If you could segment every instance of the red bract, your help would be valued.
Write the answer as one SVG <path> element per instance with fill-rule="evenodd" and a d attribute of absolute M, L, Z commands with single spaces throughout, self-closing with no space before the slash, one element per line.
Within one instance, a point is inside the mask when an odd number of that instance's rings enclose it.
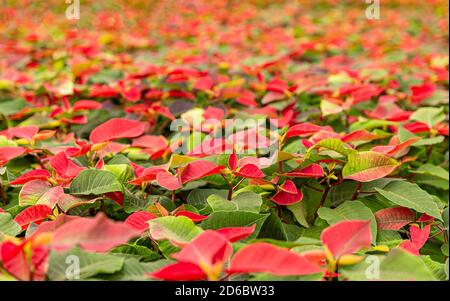
<path fill-rule="evenodd" d="M 157 173 L 156 178 L 156 182 L 162 187 L 163 187 L 168 190 L 176 190 L 181 188 L 182 184 L 180 179 L 177 175 L 173 175 L 168 172 L 165 171 Z"/>
<path fill-rule="evenodd" d="M 188 182 L 200 179 L 212 175 L 217 174 L 225 167 L 221 166 L 218 166 L 212 162 L 203 160 L 199 160 L 189 163 L 187 166 L 180 168 L 181 174 L 180 178 L 182 183 L 184 184 Z"/>
<path fill-rule="evenodd" d="M 190 219 L 195 222 L 199 222 L 209 217 L 207 216 L 206 216 L 198 214 L 188 211 L 180 211 L 176 213 L 175 216 L 184 216 Z"/>
<path fill-rule="evenodd" d="M 101 108 L 102 104 L 96 101 L 90 100 L 79 100 L 74 103 L 72 108 L 74 112 L 75 111 L 90 110 L 95 110 Z"/>
<path fill-rule="evenodd" d="M 383 230 L 398 230 L 410 223 L 414 222 L 415 216 L 414 212 L 408 208 L 400 207 L 391 207 L 393 208 L 388 208 L 380 210 L 375 213 L 375 217 L 377 222 L 378 229 Z"/>
<path fill-rule="evenodd" d="M 45 5 L 21 5 L 32 1 L 9 1 L 0 13 L 0 53 L 0 280 L 63 280 L 76 271 L 76 254 L 80 262 L 80 280 L 141 280 L 146 277 L 167 280 L 271 280 L 292 279 L 334 281 L 373 280 L 444 280 L 448 246 L 448 114 L 448 3 L 441 1 L 395 0 L 381 8 L 381 20 L 363 20 L 376 15 L 378 4 L 336 6 L 337 0 L 309 1 L 236 1 L 226 0 L 154 1 L 120 1 L 119 9 L 83 7 L 81 18 L 93 22 L 69 22 L 64 13 L 49 11 Z M 70 15 L 77 11 L 77 5 L 67 5 Z"/>
<path fill-rule="evenodd" d="M 230 243 L 221 235 L 211 230 L 204 232 L 183 248 L 180 252 L 172 256 L 180 262 L 169 265 L 151 274 L 151 276 L 157 278 L 165 280 L 198 280 L 202 279 L 217 280 L 222 272 L 224 263 L 232 253 L 232 248 Z"/>
<path fill-rule="evenodd" d="M 128 226 L 137 231 L 141 231 L 142 232 L 148 229 L 149 227 L 148 221 L 157 217 L 157 216 L 148 212 L 142 211 L 137 211 L 135 212 L 129 216 L 127 218 L 124 222 L 124 224 L 128 225 Z"/>
<path fill-rule="evenodd" d="M 32 280 L 37 281 L 45 280 L 48 264 L 48 249 L 45 244 L 49 241 L 47 235 L 41 235 L 28 240 L 28 239 L 18 243 L 7 241 L 0 244 L 0 258 L 3 264 L 4 268 L 16 278 L 19 280 L 28 281 Z"/>
<path fill-rule="evenodd" d="M 139 168 L 140 171 L 137 178 L 129 182 L 134 185 L 141 185 L 141 184 L 146 182 L 150 182 L 156 179 L 156 178 L 159 173 L 167 173 L 167 167 L 165 166 L 154 166 L 146 169 L 140 170 Z"/>
<path fill-rule="evenodd" d="M 168 142 L 166 138 L 162 136 L 157 136 L 145 135 L 133 140 L 132 146 L 135 147 L 139 147 L 144 149 L 144 151 L 150 155 L 154 155 L 158 153 L 166 150 L 168 146 Z"/>
<path fill-rule="evenodd" d="M 20 156 L 26 152 L 26 149 L 21 147 L 9 146 L 5 147 L 0 147 L 0 166 L 1 166 L 9 162 L 10 160 Z"/>
<path fill-rule="evenodd" d="M 380 146 L 373 147 L 371 150 L 377 152 L 384 154 L 388 156 L 398 156 L 398 157 L 406 154 L 410 146 L 421 139 L 420 137 L 413 137 L 401 143 L 395 144 L 394 145 Z"/>
<path fill-rule="evenodd" d="M 230 227 L 222 228 L 215 231 L 219 233 L 222 235 L 231 242 L 235 242 L 246 238 L 250 236 L 254 231 L 256 227 L 256 224 L 253 225 L 248 227 Z"/>
<path fill-rule="evenodd" d="M 14 180 L 9 183 L 12 185 L 22 185 L 27 183 L 33 180 L 39 180 L 46 181 L 47 179 L 51 177 L 51 176 L 50 172 L 44 169 L 38 169 L 36 170 L 32 170 L 18 177 Z"/>
<path fill-rule="evenodd" d="M 322 269 L 317 265 L 311 262 L 304 256 L 291 252 L 288 250 L 265 243 L 253 243 L 241 249 L 233 256 L 228 273 L 232 274 L 245 273 L 258 273 L 263 272 L 281 276 L 296 275 L 306 275 L 310 274 L 321 273 Z"/>
<path fill-rule="evenodd" d="M 405 241 L 400 244 L 399 247 L 413 254 L 418 256 L 420 255 L 419 250 L 424 246 L 427 241 L 429 237 L 430 231 L 430 225 L 426 225 L 425 227 L 421 228 L 419 226 L 415 225 L 411 225 L 410 230 L 410 240 Z"/>
<path fill-rule="evenodd" d="M 56 171 L 57 176 L 63 180 L 69 180 L 74 178 L 82 171 L 86 169 L 87 168 L 79 166 L 69 159 L 68 159 L 67 155 L 63 152 L 60 152 L 60 153 L 56 155 L 50 159 L 50 163 L 51 167 Z"/>
<path fill-rule="evenodd" d="M 411 88 L 411 92 L 412 94 L 411 99 L 412 103 L 417 105 L 417 104 L 421 103 L 424 99 L 431 97 L 434 93 L 436 89 L 435 85 L 431 83 L 424 83 L 424 84 L 416 86 L 412 86 Z"/>
<path fill-rule="evenodd" d="M 144 124 L 138 121 L 130 120 L 129 119 L 113 118 L 97 127 L 92 131 L 89 138 L 92 143 L 99 143 L 106 142 L 123 138 L 133 138 L 142 135 L 144 131 Z"/>
<path fill-rule="evenodd" d="M 286 138 L 301 136 L 299 137 L 309 136 L 320 131 L 324 129 L 323 127 L 309 123 L 301 123 L 303 124 L 298 124 L 291 127 L 290 127 L 286 133 Z"/>
<path fill-rule="evenodd" d="M 28 140 L 32 140 L 34 136 L 38 133 L 39 129 L 39 127 L 35 126 L 26 126 L 24 127 L 18 127 L 10 128 L 6 130 L 0 132 L 0 135 L 4 135 L 10 139 L 14 137 L 27 139 Z"/>
<path fill-rule="evenodd" d="M 283 185 L 279 187 L 279 191 L 273 196 L 272 201 L 280 205 L 291 205 L 301 201 L 303 197 L 301 190 L 298 190 L 294 183 L 290 180 L 286 180 L 286 181 Z"/>
<path fill-rule="evenodd" d="M 256 165 L 252 164 L 247 164 L 239 168 L 234 172 L 235 174 L 236 175 L 240 177 L 252 179 L 259 179 L 265 177 L 265 175 Z"/>
<path fill-rule="evenodd" d="M 371 244 L 372 239 L 371 228 L 371 221 L 366 221 L 352 220 L 350 221 L 341 221 L 329 227 L 322 232 L 321 236 L 321 240 L 324 246 L 332 255 L 334 259 L 339 259 L 341 256 L 351 254 L 363 248 L 368 248 Z"/>
<path fill-rule="evenodd" d="M 304 168 L 300 168 L 284 174 L 286 176 L 290 177 L 311 178 L 318 178 L 323 176 L 323 171 L 322 167 L 318 164 L 312 164 Z"/>

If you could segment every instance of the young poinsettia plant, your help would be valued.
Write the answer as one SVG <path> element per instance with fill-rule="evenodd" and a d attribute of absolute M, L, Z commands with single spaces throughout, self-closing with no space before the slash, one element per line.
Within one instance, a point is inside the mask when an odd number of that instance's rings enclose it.
<path fill-rule="evenodd" d="M 29 281 L 96 280 L 218 281 L 297 280 L 309 281 L 448 280 L 448 193 L 449 189 L 448 48 L 447 2 L 410 0 L 384 5 L 381 20 L 364 20 L 359 4 L 342 3 L 346 18 L 336 12 L 336 1 L 267 1 L 231 1 L 211 0 L 177 1 L 176 14 L 166 14 L 167 1 L 138 1 L 116 5 L 122 14 L 100 3 L 93 9 L 83 8 L 80 22 L 72 29 L 64 15 L 34 4 L 20 6 L 7 0 L 0 10 L 0 42 L 0 279 Z M 82 263 L 78 276 L 66 272 L 67 263 Z"/>

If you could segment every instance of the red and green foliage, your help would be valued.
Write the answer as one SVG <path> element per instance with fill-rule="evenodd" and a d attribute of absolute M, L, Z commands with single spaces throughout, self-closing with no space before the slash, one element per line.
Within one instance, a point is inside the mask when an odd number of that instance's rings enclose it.
<path fill-rule="evenodd" d="M 0 45 L 0 280 L 67 280 L 67 257 L 77 256 L 82 280 L 448 280 L 448 135 L 448 2 L 408 0 L 383 3 L 381 20 L 366 20 L 364 4 L 350 1 L 336 9 L 336 1 L 224 1 L 220 0 L 162 1 L 116 1 L 117 7 L 83 4 L 80 20 L 67 20 L 62 10 L 31 4 L 0 6 Z M 265 121 L 264 131 L 251 131 L 240 125 L 222 138 L 219 132 L 230 121 Z M 182 129 L 171 126 L 180 120 Z M 375 264 L 379 272 L 370 274 Z"/>

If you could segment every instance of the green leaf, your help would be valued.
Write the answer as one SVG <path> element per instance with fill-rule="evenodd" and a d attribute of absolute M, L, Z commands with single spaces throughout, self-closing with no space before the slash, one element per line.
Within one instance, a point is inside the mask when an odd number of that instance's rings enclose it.
<path fill-rule="evenodd" d="M 195 189 L 191 191 L 187 197 L 187 203 L 192 205 L 198 209 L 201 210 L 208 206 L 207 199 L 210 195 L 218 195 L 226 199 L 228 191 L 227 190 L 209 189 Z"/>
<path fill-rule="evenodd" d="M 103 275 L 99 275 L 95 278 L 99 278 L 103 280 L 114 281 L 137 281 L 152 280 L 147 274 L 155 271 L 173 262 L 173 261 L 164 259 L 152 262 L 141 262 L 134 258 L 125 258 L 124 262 L 123 267 L 119 272 L 112 274 Z"/>
<path fill-rule="evenodd" d="M 10 214 L 5 212 L 0 212 L 0 240 L 1 242 L 3 236 L 6 235 L 11 236 L 15 236 L 21 232 L 21 227 L 15 222 Z"/>
<path fill-rule="evenodd" d="M 438 123 L 441 122 L 445 120 L 445 116 L 444 109 L 443 107 L 438 108 L 432 107 L 424 107 L 417 110 L 411 115 L 409 119 L 412 120 L 422 122 L 426 124 L 431 128 Z"/>
<path fill-rule="evenodd" d="M 449 188 L 449 172 L 440 166 L 436 166 L 428 163 L 423 165 L 422 165 L 416 170 L 410 172 L 416 174 L 414 181 L 419 184 L 424 184 L 436 187 L 441 189 L 448 190 Z"/>
<path fill-rule="evenodd" d="M 420 257 L 425 264 L 428 269 L 436 278 L 437 279 L 442 281 L 447 279 L 447 277 L 445 271 L 445 264 L 437 262 L 431 259 L 430 256 L 420 256 Z"/>
<path fill-rule="evenodd" d="M 258 213 L 260 212 L 260 208 L 262 204 L 262 199 L 260 195 L 250 191 L 246 191 L 239 194 L 231 200 L 228 200 L 218 195 L 212 195 L 208 197 L 207 201 L 210 206 L 214 212 L 225 211 L 244 211 Z"/>
<path fill-rule="evenodd" d="M 110 171 L 111 172 L 115 175 L 119 182 L 124 183 L 128 182 L 129 180 L 133 178 L 133 170 L 130 165 L 126 164 L 109 164 L 104 166 L 104 170 Z"/>
<path fill-rule="evenodd" d="M 371 151 L 364 151 L 366 152 L 352 153 L 348 155 L 348 162 L 344 167 L 342 171 L 342 176 L 346 179 L 351 179 L 362 182 L 367 182 L 382 178 L 388 175 L 396 169 L 400 165 L 397 161 L 391 158 L 379 153 Z"/>
<path fill-rule="evenodd" d="M 361 129 L 371 130 L 377 128 L 383 127 L 387 127 L 391 125 L 395 125 L 397 123 L 390 121 L 384 120 L 370 119 L 372 120 L 359 121 L 351 124 L 349 128 L 350 132 Z"/>
<path fill-rule="evenodd" d="M 411 146 L 419 147 L 422 146 L 426 146 L 431 145 L 438 144 L 444 141 L 445 137 L 443 136 L 435 136 L 437 137 L 425 138 L 424 138 L 412 144 Z"/>
<path fill-rule="evenodd" d="M 85 252 L 78 248 L 75 248 L 66 252 L 51 252 L 49 258 L 49 265 L 48 276 L 50 280 L 54 281 L 75 280 L 69 278 L 76 275 L 75 272 L 78 262 L 79 264 L 79 279 L 84 280 L 99 274 L 111 274 L 119 271 L 122 269 L 124 262 L 124 258 L 118 256 L 107 254 Z"/>
<path fill-rule="evenodd" d="M 327 221 L 327 223 L 331 225 L 344 220 L 371 220 L 372 244 L 376 244 L 377 234 L 377 225 L 376 220 L 371 210 L 359 201 L 347 201 L 333 209 L 323 207 L 318 210 L 319 217 Z"/>
<path fill-rule="evenodd" d="M 131 192 L 128 188 L 124 187 L 124 211 L 127 213 L 132 213 L 139 210 L 146 210 L 152 203 L 151 199 L 153 198 L 153 200 L 158 199 L 158 197 L 164 198 L 164 196 L 150 196 L 150 198 L 144 198 L 141 191 L 139 191 L 135 193 Z"/>
<path fill-rule="evenodd" d="M 338 153 L 343 155 L 347 155 L 352 153 L 356 151 L 346 144 L 339 139 L 333 138 L 328 138 L 322 140 L 314 145 L 310 148 L 308 150 L 306 154 L 306 158 L 308 158 L 311 154 L 312 150 L 313 150 L 320 147 L 320 148 L 324 148 Z"/>
<path fill-rule="evenodd" d="M 136 255 L 138 258 L 144 261 L 151 261 L 156 260 L 161 258 L 161 256 L 157 253 L 148 248 L 149 247 L 139 245 L 131 244 L 126 244 L 114 248 L 110 251 L 111 253 L 124 254 Z"/>
<path fill-rule="evenodd" d="M 449 227 L 449 207 L 447 207 L 443 210 L 442 214 L 442 218 L 445 229 L 448 231 Z"/>
<path fill-rule="evenodd" d="M 421 213 L 425 213 L 438 219 L 441 219 L 441 215 L 437 206 L 435 202 L 430 194 L 423 190 L 416 184 L 411 183 L 406 181 L 398 181 L 388 184 L 384 189 L 376 188 L 374 189 L 388 200 L 398 205 L 416 210 L 416 211 Z"/>
<path fill-rule="evenodd" d="M 18 112 L 29 105 L 26 101 L 20 98 L 21 99 L 17 99 L 1 102 L 0 103 L 0 110 L 1 114 L 6 115 L 10 115 Z"/>
<path fill-rule="evenodd" d="M 186 217 L 182 216 L 177 217 L 173 216 L 167 216 L 149 220 L 150 230 L 150 234 L 152 238 L 156 240 L 160 240 L 167 239 L 176 244 L 186 244 L 192 240 L 203 231 L 200 227 L 196 226 L 192 220 Z"/>
<path fill-rule="evenodd" d="M 300 202 L 295 204 L 287 206 L 287 209 L 291 211 L 299 224 L 307 228 L 310 226 L 307 220 L 307 212 L 305 207 L 306 207 L 304 202 Z"/>
<path fill-rule="evenodd" d="M 258 235 L 262 225 L 269 215 L 270 214 L 259 214 L 250 212 L 240 211 L 222 211 L 220 212 L 214 212 L 206 219 L 201 222 L 200 227 L 204 229 L 212 229 L 214 230 L 226 227 L 238 227 L 251 226 L 256 223 L 256 228 L 252 235 L 249 236 L 249 239 L 256 238 Z"/>
<path fill-rule="evenodd" d="M 258 238 L 263 238 L 261 239 L 267 238 L 279 240 L 284 241 L 289 241 L 289 236 L 286 230 L 283 225 L 286 225 L 281 222 L 280 218 L 276 214 L 272 212 L 266 220 L 263 225 L 258 236 Z"/>
<path fill-rule="evenodd" d="M 88 169 L 81 172 L 72 182 L 70 186 L 70 193 L 77 195 L 89 195 L 91 194 L 98 195 L 110 192 L 123 191 L 123 186 L 117 179 L 114 173 L 104 170 Z"/>
<path fill-rule="evenodd" d="M 372 255 L 368 257 L 363 261 L 353 266 L 347 266 L 341 267 L 339 271 L 344 277 L 354 281 L 414 281 L 430 281 L 437 280 L 433 274 L 427 267 L 421 258 L 408 253 L 400 249 L 394 249 L 385 256 L 378 256 Z"/>

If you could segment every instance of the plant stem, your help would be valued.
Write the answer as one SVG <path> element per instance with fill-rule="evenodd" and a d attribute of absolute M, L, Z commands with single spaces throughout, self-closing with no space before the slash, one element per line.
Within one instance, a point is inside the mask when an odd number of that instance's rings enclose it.
<path fill-rule="evenodd" d="M 318 216 L 318 211 L 324 204 L 330 189 L 330 186 L 327 185 L 323 192 L 322 196 L 320 200 L 319 205 L 316 211 L 314 216 L 313 223 L 314 224 Z"/>
<path fill-rule="evenodd" d="M 0 180 L 0 198 L 4 207 L 5 206 L 7 205 L 7 197 L 1 178 Z"/>
<path fill-rule="evenodd" d="M 237 189 L 241 183 L 245 180 L 245 178 L 241 178 L 237 184 L 233 187 L 233 190 Z"/>
<path fill-rule="evenodd" d="M 358 195 L 360 192 L 362 184 L 361 182 L 358 182 L 353 195 L 351 199 L 352 200 L 356 200 L 358 196 Z"/>
<path fill-rule="evenodd" d="M 104 200 L 100 200 L 100 211 L 104 213 L 105 211 L 105 209 Z"/>
<path fill-rule="evenodd" d="M 232 198 L 233 191 L 234 187 L 233 187 L 232 183 L 225 175 L 221 174 L 221 175 L 228 184 L 229 188 L 227 198 L 227 200 L 231 200 Z"/>

